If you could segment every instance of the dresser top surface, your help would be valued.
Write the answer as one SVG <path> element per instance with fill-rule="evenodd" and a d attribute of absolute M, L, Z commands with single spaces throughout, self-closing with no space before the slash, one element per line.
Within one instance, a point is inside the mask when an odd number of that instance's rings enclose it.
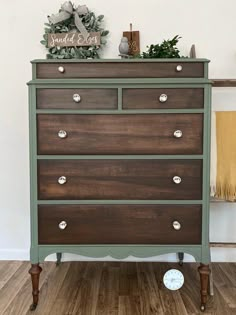
<path fill-rule="evenodd" d="M 172 62 L 174 63 L 178 62 L 185 63 L 192 62 L 190 63 L 201 62 L 207 63 L 211 61 L 207 59 L 193 58 L 167 58 L 169 59 L 163 58 L 155 58 L 151 59 L 36 59 L 31 61 L 31 63 L 115 63 L 127 63 L 125 62 L 132 63 L 156 63 L 161 62 L 159 63 L 164 63 L 168 62 L 168 63 Z"/>

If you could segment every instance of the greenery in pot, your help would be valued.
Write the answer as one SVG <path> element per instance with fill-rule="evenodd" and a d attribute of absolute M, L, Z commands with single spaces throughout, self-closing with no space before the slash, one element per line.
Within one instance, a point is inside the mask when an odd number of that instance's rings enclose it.
<path fill-rule="evenodd" d="M 153 44 L 149 46 L 147 46 L 148 50 L 145 52 L 143 52 L 138 56 L 135 57 L 147 59 L 148 58 L 181 58 L 179 50 L 176 46 L 179 41 L 180 38 L 182 38 L 178 35 L 176 35 L 173 39 L 169 40 L 165 40 L 160 44 L 153 45 L 155 44 Z"/>

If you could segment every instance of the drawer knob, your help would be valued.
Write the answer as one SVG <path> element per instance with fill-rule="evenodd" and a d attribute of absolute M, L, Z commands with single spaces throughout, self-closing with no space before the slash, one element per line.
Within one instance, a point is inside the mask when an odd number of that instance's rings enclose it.
<path fill-rule="evenodd" d="M 177 176 L 174 176 L 173 178 L 173 182 L 176 184 L 180 184 L 182 180 L 181 177 Z"/>
<path fill-rule="evenodd" d="M 81 96 L 78 94 L 74 94 L 73 97 L 73 101 L 77 103 L 79 103 L 81 100 Z"/>
<path fill-rule="evenodd" d="M 61 221 L 59 224 L 59 229 L 64 230 L 65 230 L 67 226 L 67 222 L 65 221 Z"/>
<path fill-rule="evenodd" d="M 58 70 L 60 73 L 64 73 L 65 72 L 65 68 L 62 66 L 60 66 L 59 65 Z"/>
<path fill-rule="evenodd" d="M 176 138 L 180 138 L 184 135 L 183 134 L 181 130 L 176 130 L 174 133 L 174 137 Z"/>
<path fill-rule="evenodd" d="M 180 230 L 181 229 L 181 225 L 180 222 L 176 221 L 175 220 L 172 224 L 173 228 L 176 230 Z"/>
<path fill-rule="evenodd" d="M 67 132 L 64 130 L 60 130 L 58 133 L 58 137 L 62 139 L 66 138 L 67 136 Z"/>
<path fill-rule="evenodd" d="M 65 184 L 67 181 L 66 177 L 64 176 L 62 176 L 58 178 L 58 183 L 61 185 Z"/>
<path fill-rule="evenodd" d="M 176 71 L 179 72 L 181 72 L 183 68 L 182 65 L 177 65 L 176 67 Z"/>
<path fill-rule="evenodd" d="M 165 103 L 167 101 L 168 97 L 166 94 L 161 94 L 159 98 L 159 100 L 161 103 Z"/>

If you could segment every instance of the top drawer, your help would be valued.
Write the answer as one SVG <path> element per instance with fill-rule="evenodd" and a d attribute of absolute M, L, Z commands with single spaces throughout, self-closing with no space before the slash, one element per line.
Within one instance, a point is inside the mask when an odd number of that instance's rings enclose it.
<path fill-rule="evenodd" d="M 36 77 L 40 79 L 53 78 L 199 78 L 204 77 L 204 62 L 145 62 L 140 62 L 84 62 L 66 63 L 61 62 L 55 63 L 38 63 L 36 67 Z"/>

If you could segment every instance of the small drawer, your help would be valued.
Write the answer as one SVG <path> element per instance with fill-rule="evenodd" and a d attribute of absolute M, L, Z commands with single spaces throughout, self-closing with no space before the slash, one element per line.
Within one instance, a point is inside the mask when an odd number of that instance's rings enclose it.
<path fill-rule="evenodd" d="M 203 108 L 204 106 L 204 88 L 172 88 L 157 88 L 145 89 L 123 89 L 123 109 L 161 109 L 170 108 L 168 109 Z"/>
<path fill-rule="evenodd" d="M 53 115 L 41 114 L 37 116 L 38 146 L 38 154 L 46 155 L 51 154 L 145 154 L 202 154 L 202 149 L 203 119 L 203 114 L 161 114 L 155 115 L 151 114 L 121 115 Z"/>
<path fill-rule="evenodd" d="M 82 109 L 86 110 L 91 109 L 117 109 L 118 105 L 118 93 L 117 89 L 86 89 L 82 88 L 70 89 L 65 89 L 37 89 L 37 108 L 42 109 Z"/>
<path fill-rule="evenodd" d="M 38 79 L 55 78 L 197 78 L 204 77 L 204 62 L 184 62 L 180 60 L 179 62 L 146 62 L 142 60 L 141 62 L 137 61 L 125 62 L 99 62 L 93 61 L 69 63 L 62 62 L 52 63 L 38 63 L 36 67 L 36 75 Z"/>
<path fill-rule="evenodd" d="M 201 244 L 201 214 L 202 210 L 200 205 L 40 205 L 38 209 L 38 230 L 39 244 L 163 244 L 168 245 L 183 244 Z"/>
<path fill-rule="evenodd" d="M 39 199 L 44 200 L 50 199 L 54 200 L 139 200 L 200 200 L 202 197 L 202 160 L 140 160 L 130 159 L 128 160 L 91 159 L 87 160 L 38 160 L 38 193 Z"/>

